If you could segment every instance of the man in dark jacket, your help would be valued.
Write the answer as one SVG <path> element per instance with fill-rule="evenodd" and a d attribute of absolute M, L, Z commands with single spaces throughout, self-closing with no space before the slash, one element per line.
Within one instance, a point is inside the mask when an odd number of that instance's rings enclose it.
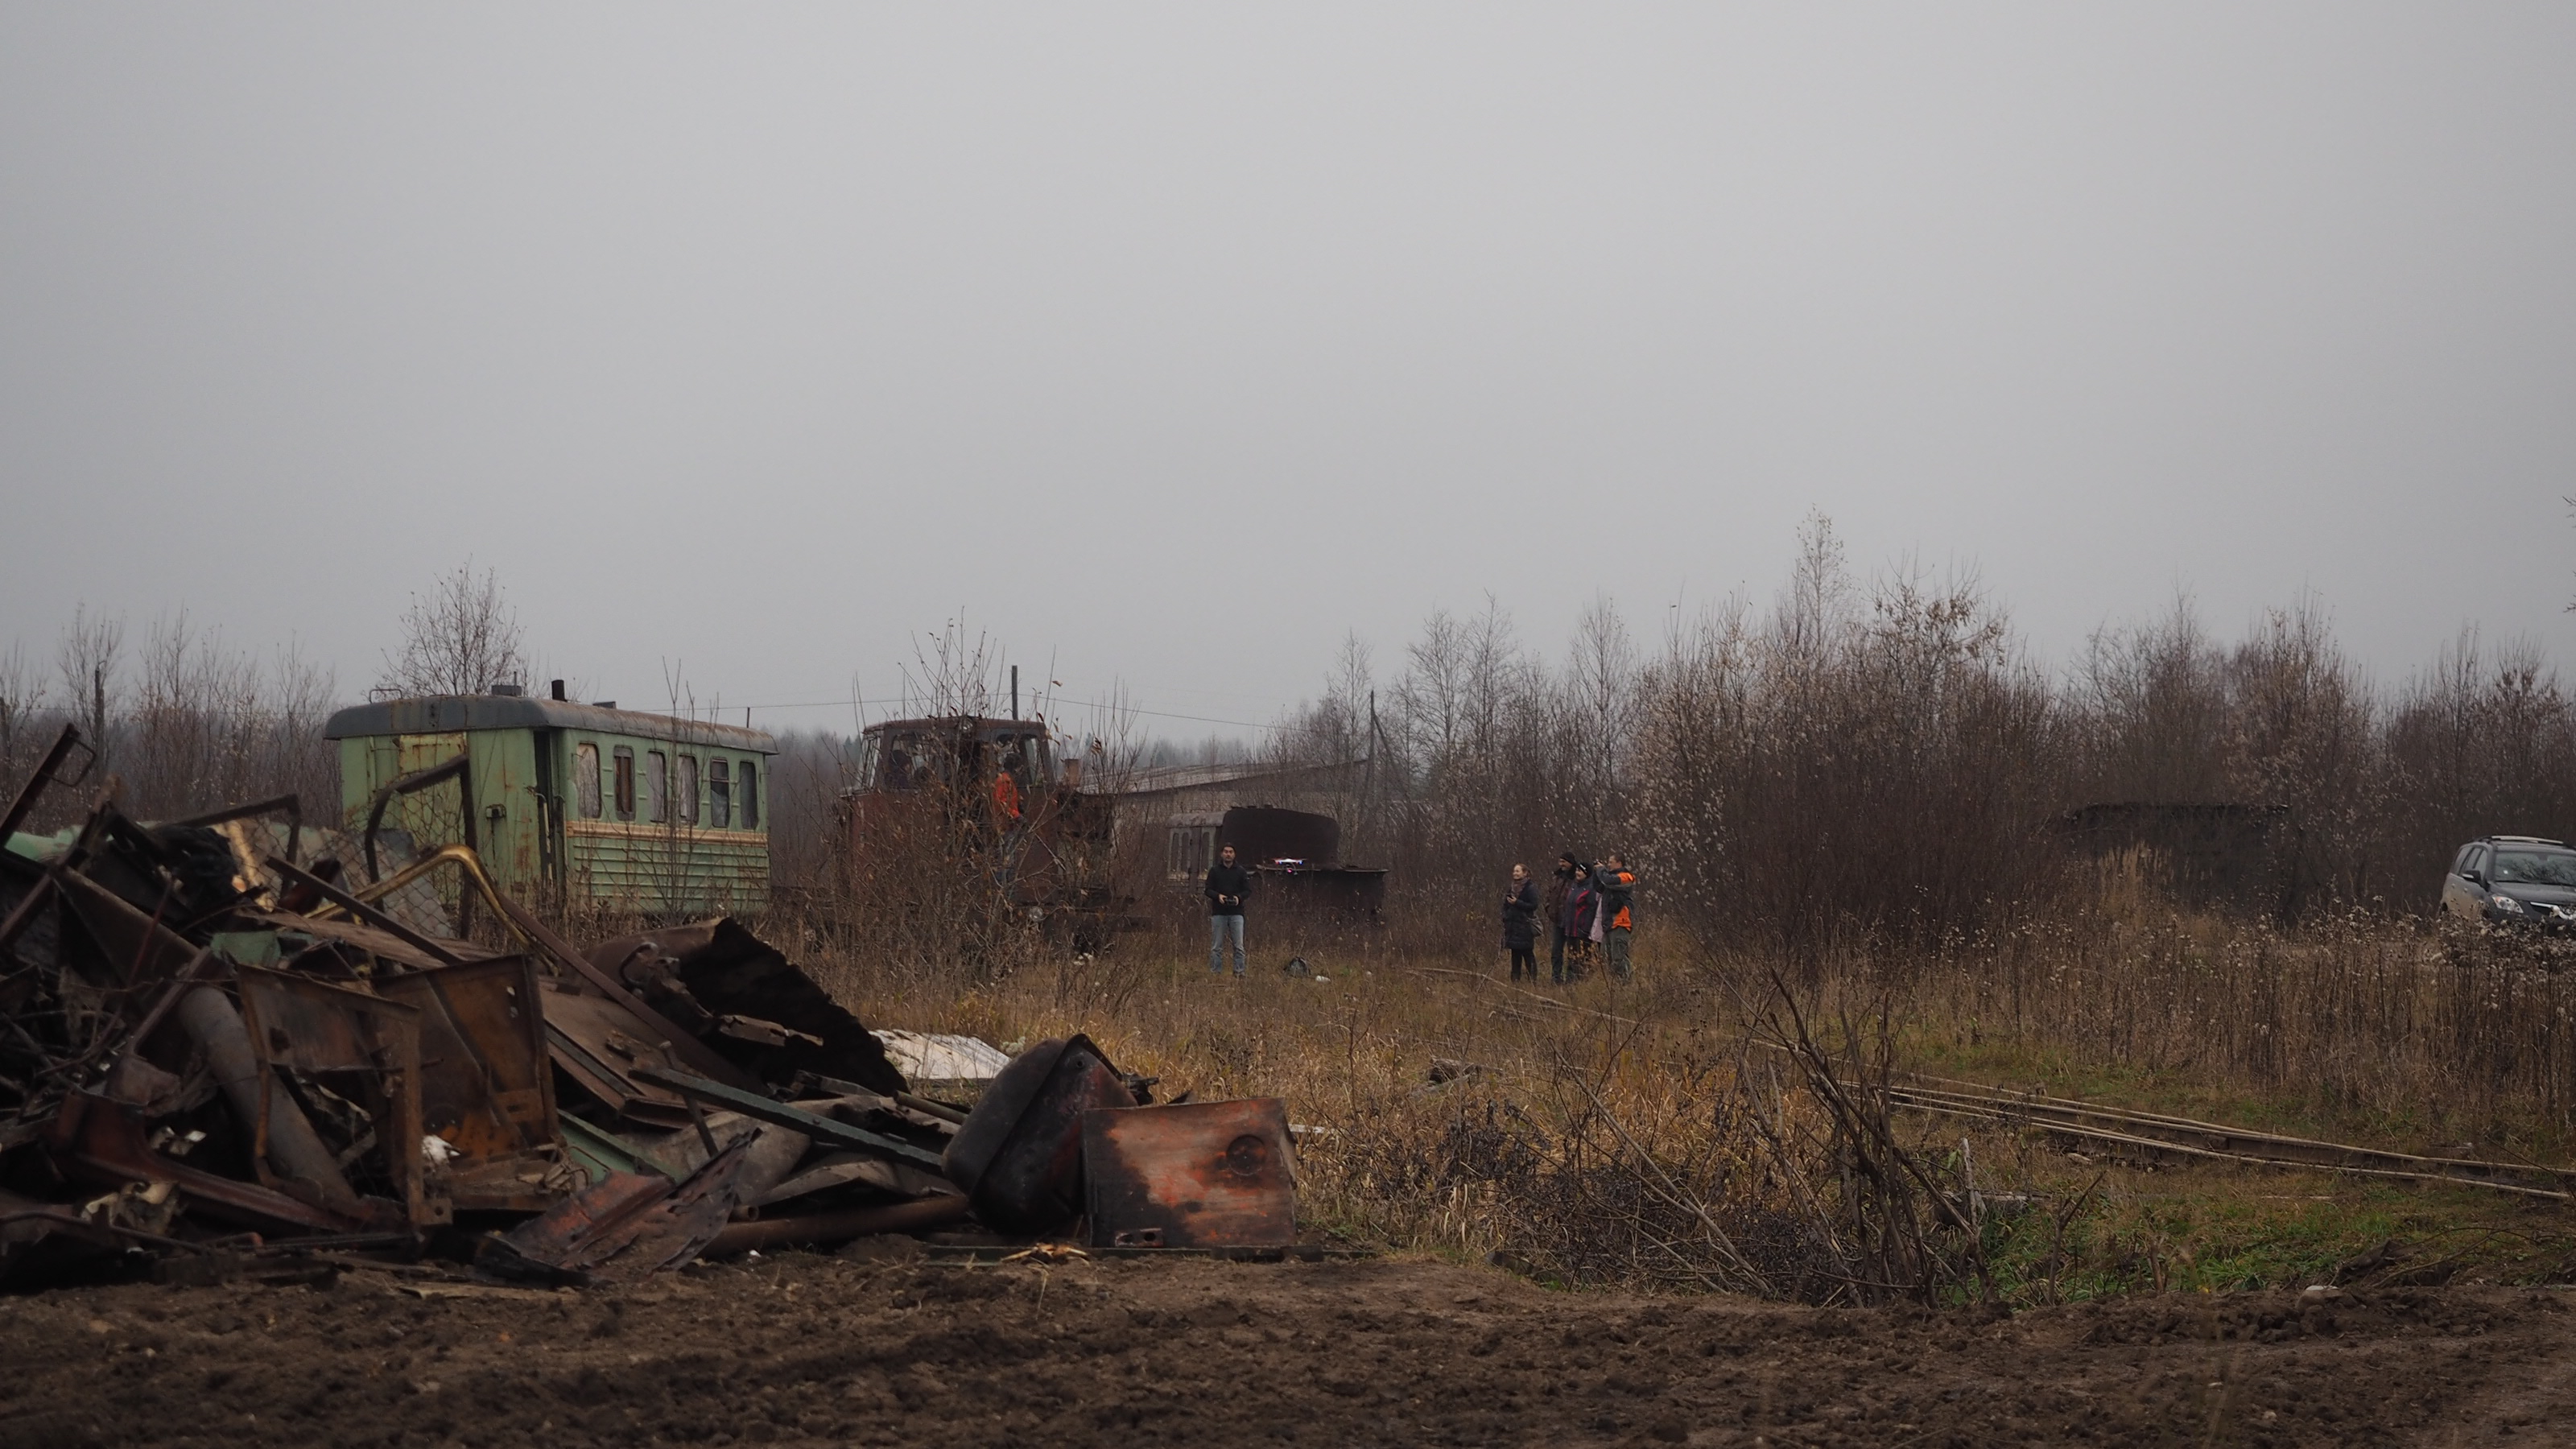
<path fill-rule="evenodd" d="M 1235 847 L 1223 846 L 1218 863 L 1208 868 L 1202 890 L 1209 903 L 1211 926 L 1210 972 L 1222 972 L 1224 949 L 1230 935 L 1233 948 L 1234 974 L 1239 977 L 1245 974 L 1244 904 L 1251 885 L 1250 873 L 1237 863 Z"/>
<path fill-rule="evenodd" d="M 1537 933 L 1538 895 L 1524 864 L 1512 866 L 1510 883 L 1504 896 L 1502 908 L 1503 944 L 1510 954 L 1510 979 L 1516 982 L 1522 979 L 1524 968 L 1533 984 L 1537 980 L 1534 950 Z"/>
<path fill-rule="evenodd" d="M 1593 868 L 1592 877 L 1601 894 L 1600 910 L 1605 912 L 1603 937 L 1609 968 L 1615 977 L 1625 981 L 1631 974 L 1630 947 L 1633 924 L 1633 908 L 1637 876 L 1627 869 L 1621 856 L 1614 853 L 1603 863 Z"/>
<path fill-rule="evenodd" d="M 1551 945 L 1551 980 L 1561 985 L 1566 979 L 1566 940 L 1562 927 L 1568 899 L 1573 890 L 1578 861 L 1575 853 L 1569 849 L 1558 857 L 1552 872 L 1544 903 L 1544 916 Z"/>

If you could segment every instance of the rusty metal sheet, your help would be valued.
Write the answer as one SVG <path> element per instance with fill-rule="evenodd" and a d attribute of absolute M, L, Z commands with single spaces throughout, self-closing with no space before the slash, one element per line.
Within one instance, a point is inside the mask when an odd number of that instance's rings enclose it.
<path fill-rule="evenodd" d="M 1295 1186 L 1287 1119 L 1282 1099 L 1259 1098 L 1205 1103 L 1088 1111 L 1082 1121 L 1083 1158 L 1092 1245 L 1104 1248 L 1200 1248 L 1286 1245 L 1295 1241 Z"/>
<path fill-rule="evenodd" d="M 477 1260 L 507 1272 L 515 1261 L 608 1282 L 632 1282 L 660 1269 L 687 1263 L 721 1232 L 734 1207 L 751 1140 L 747 1134 L 675 1187 L 666 1177 L 617 1172 L 498 1239 L 499 1249 Z"/>
<path fill-rule="evenodd" d="M 384 1115 L 376 1123 L 377 1150 L 411 1223 L 445 1222 L 449 1215 L 444 1204 L 434 1204 L 426 1194 L 420 1148 L 423 1136 L 420 1090 L 420 1010 L 414 1006 L 287 972 L 245 966 L 236 969 L 244 1019 L 259 1066 L 262 1103 L 268 1100 L 274 1073 L 281 1068 L 307 1074 L 355 1073 L 368 1078 L 381 1098 Z M 253 1160 L 266 1174 L 267 1124 L 264 1107 L 255 1134 Z"/>
<path fill-rule="evenodd" d="M 535 965 L 522 955 L 379 979 L 376 987 L 386 998 L 407 1004 L 420 1012 L 420 1094 L 423 1131 L 441 1137 L 458 1155 L 450 1197 L 458 1209 L 542 1210 L 557 1198 L 565 1158 L 552 1087 Z"/>
<path fill-rule="evenodd" d="M 558 984 L 540 996 L 548 1050 L 552 1060 L 585 1089 L 629 1118 L 664 1126 L 685 1126 L 690 1119 L 686 1101 L 678 1094 L 634 1077 L 637 1068 L 671 1069 L 677 1065 L 671 1044 L 621 1005 L 602 996 L 569 990 Z"/>
<path fill-rule="evenodd" d="M 707 922 L 605 941 L 590 948 L 586 960 L 596 971 L 633 990 L 683 1028 L 699 1033 L 707 1048 L 755 1081 L 682 1064 L 686 1070 L 740 1087 L 791 1082 L 799 1071 L 850 1081 L 885 1095 L 905 1089 L 905 1080 L 888 1059 L 883 1043 L 786 955 L 729 916 Z M 791 1028 L 790 1035 L 720 1033 L 715 1023 L 728 1015 Z"/>

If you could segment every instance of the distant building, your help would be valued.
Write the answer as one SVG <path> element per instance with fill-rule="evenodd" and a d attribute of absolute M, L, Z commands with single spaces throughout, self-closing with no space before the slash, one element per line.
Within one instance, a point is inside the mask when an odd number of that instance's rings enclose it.
<path fill-rule="evenodd" d="M 1241 807 L 1262 807 L 1326 817 L 1345 831 L 1357 823 L 1351 818 L 1369 784 L 1369 760 L 1283 767 L 1247 762 L 1156 767 L 1131 772 L 1105 793 L 1113 799 L 1120 844 L 1157 835 L 1164 837 L 1167 873 L 1172 879 L 1195 878 L 1215 862 L 1226 812 Z M 1333 858 L 1316 864 L 1340 864 L 1338 840 L 1330 852 Z"/>

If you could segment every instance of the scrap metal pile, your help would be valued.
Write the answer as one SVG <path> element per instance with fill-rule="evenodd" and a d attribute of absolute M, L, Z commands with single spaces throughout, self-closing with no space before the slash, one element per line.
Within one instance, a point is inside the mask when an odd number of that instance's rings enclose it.
<path fill-rule="evenodd" d="M 0 821 L 0 1080 L 0 1288 L 146 1267 L 167 1282 L 286 1276 L 363 1261 L 448 1263 L 447 1271 L 555 1283 L 623 1282 L 704 1257 L 897 1232 L 953 1231 L 999 1242 L 1083 1232 L 1099 1250 L 1280 1249 L 1294 1242 L 1293 1168 L 1284 1106 L 1275 1099 L 1149 1107 L 1151 1082 L 1123 1075 L 1083 1036 L 1039 1042 L 1011 1060 L 971 1040 L 873 1033 L 774 948 L 729 918 L 576 947 L 490 884 L 466 847 L 371 861 L 362 883 L 343 864 L 362 855 L 342 833 L 303 824 L 290 797 L 155 825 L 122 814 L 111 778 L 71 830 L 43 840 L 15 834 L 77 743 L 69 729 Z M 463 939 L 444 900 L 487 907 L 484 940 Z M 924 1079 L 899 1071 L 888 1042 Z"/>

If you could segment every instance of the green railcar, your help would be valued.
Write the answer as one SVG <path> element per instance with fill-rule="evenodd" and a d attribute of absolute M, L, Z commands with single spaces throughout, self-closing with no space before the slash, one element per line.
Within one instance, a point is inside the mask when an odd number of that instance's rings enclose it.
<path fill-rule="evenodd" d="M 522 899 L 659 914 L 758 913 L 769 896 L 769 764 L 778 747 L 766 732 L 637 711 L 500 693 L 391 700 L 341 709 L 324 730 L 340 747 L 344 822 L 353 834 L 366 831 L 371 813 L 406 833 L 423 853 L 451 843 L 471 843 L 497 887 Z M 432 788 L 393 794 L 390 787 L 463 758 L 463 769 Z"/>

